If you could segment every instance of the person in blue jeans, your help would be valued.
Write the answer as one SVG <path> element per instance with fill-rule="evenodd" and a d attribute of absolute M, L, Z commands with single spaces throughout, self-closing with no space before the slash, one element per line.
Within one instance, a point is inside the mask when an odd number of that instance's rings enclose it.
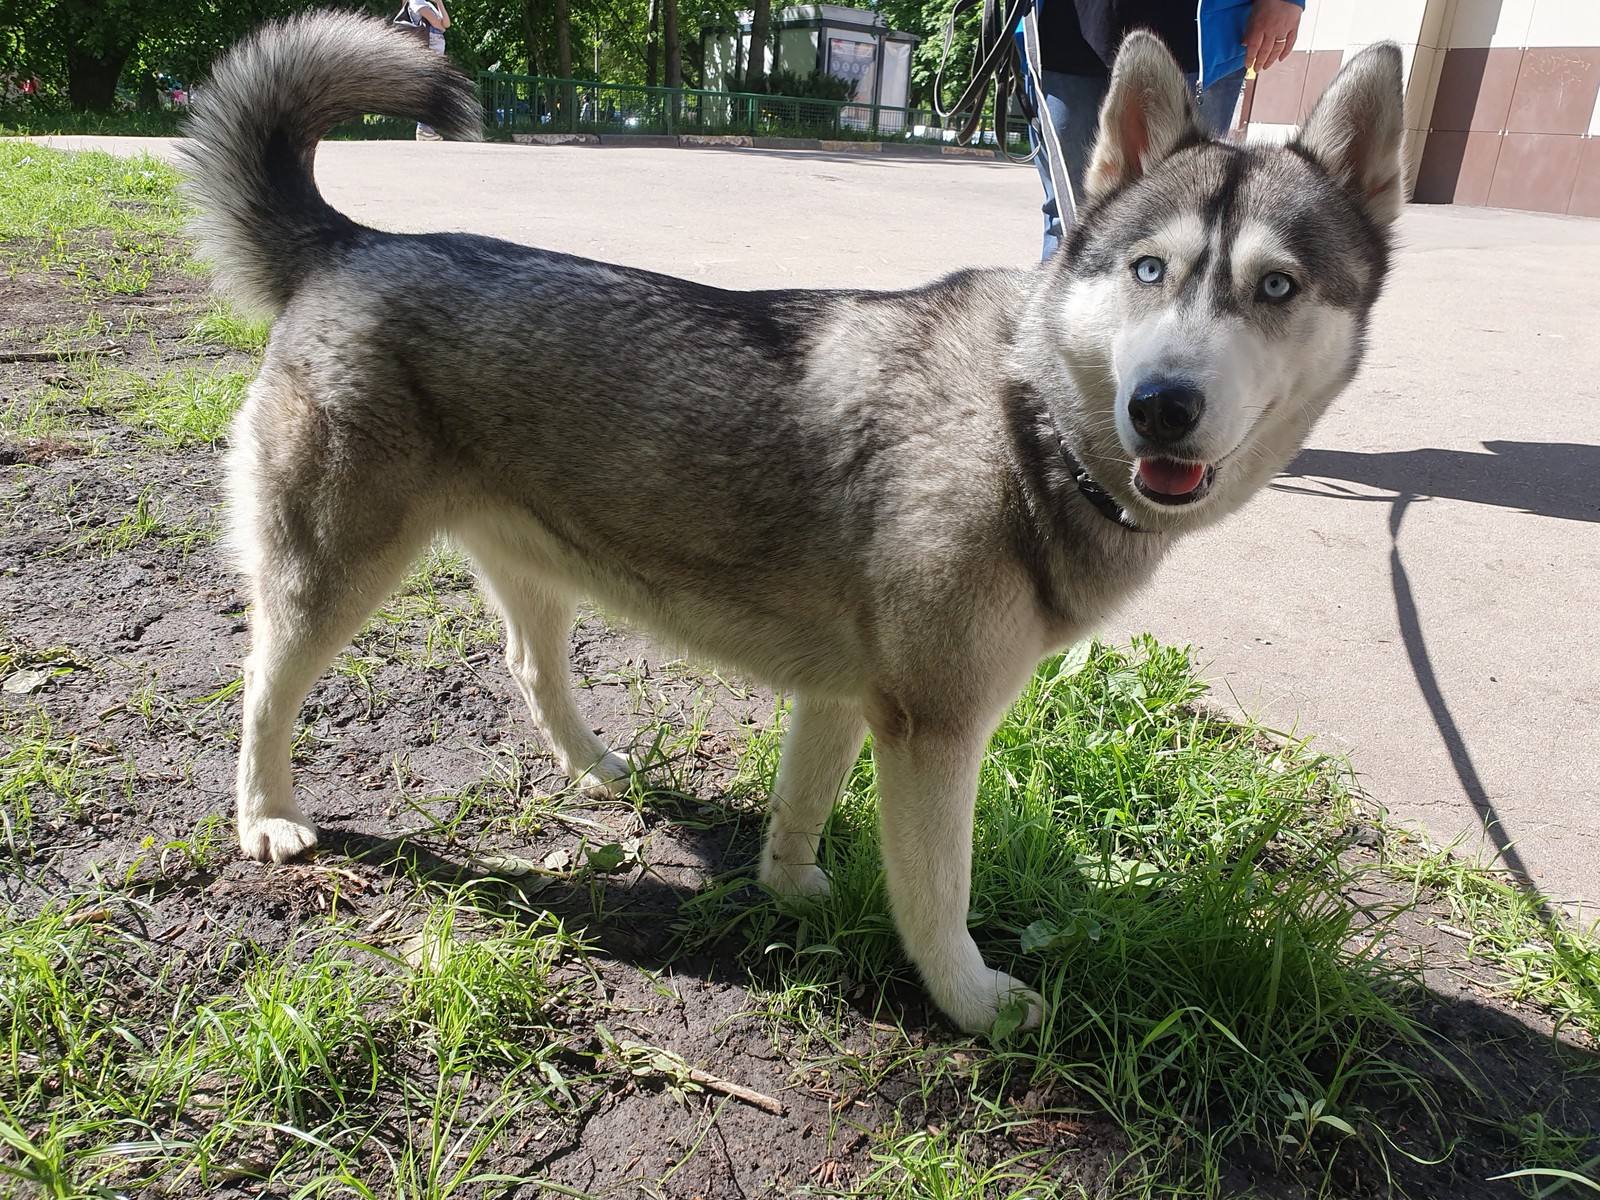
<path fill-rule="evenodd" d="M 1231 124 L 1248 68 L 1261 72 L 1285 58 L 1293 47 L 1305 0 L 1038 0 L 1040 76 L 1034 82 L 1035 97 L 1059 133 L 1067 175 L 1076 194 L 1081 195 L 1084 172 L 1096 132 L 1099 107 L 1107 91 L 1110 65 L 1125 34 L 1136 28 L 1150 29 L 1164 40 L 1195 88 L 1200 125 L 1215 137 L 1224 135 Z M 1064 231 L 1043 147 L 1035 157 L 1045 192 L 1043 258 L 1048 258 L 1061 243 Z"/>

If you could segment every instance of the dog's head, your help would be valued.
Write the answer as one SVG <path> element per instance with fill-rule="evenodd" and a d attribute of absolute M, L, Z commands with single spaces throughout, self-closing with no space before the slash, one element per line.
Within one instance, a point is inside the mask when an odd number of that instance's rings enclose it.
<path fill-rule="evenodd" d="M 1295 139 L 1283 147 L 1242 147 L 1212 142 L 1197 125 L 1187 83 L 1168 50 L 1155 37 L 1137 32 L 1125 41 L 1115 65 L 1085 181 L 1085 207 L 1063 250 L 1042 268 L 1045 277 L 1027 324 L 1026 355 L 1044 348 L 1049 361 L 1035 360 L 1065 437 L 1082 461 L 1142 527 L 1177 531 L 1231 512 L 1283 467 L 1360 362 L 1367 319 L 1387 269 L 1389 227 L 1402 208 L 1403 65 L 1398 47 L 1380 43 L 1361 52 L 1338 74 Z"/>

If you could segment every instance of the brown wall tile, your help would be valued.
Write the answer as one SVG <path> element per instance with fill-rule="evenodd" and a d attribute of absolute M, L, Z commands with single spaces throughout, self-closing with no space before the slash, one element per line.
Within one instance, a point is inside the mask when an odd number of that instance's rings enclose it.
<path fill-rule="evenodd" d="M 1318 50 L 1310 53 L 1302 93 L 1299 121 L 1303 122 L 1323 92 L 1337 74 L 1342 62 L 1343 51 Z"/>
<path fill-rule="evenodd" d="M 1600 217 L 1600 136 L 1582 139 L 1578 169 L 1568 209 L 1569 213 L 1577 216 Z"/>
<path fill-rule="evenodd" d="M 1567 212 L 1574 189 L 1583 139 L 1575 135 L 1508 133 L 1503 138 L 1489 195 L 1489 204 L 1494 207 L 1561 213 Z"/>
<path fill-rule="evenodd" d="M 1429 124 L 1432 130 L 1470 131 L 1499 131 L 1504 129 L 1517 83 L 1522 50 L 1502 48 L 1454 48 L 1447 51 Z"/>
<path fill-rule="evenodd" d="M 1600 48 L 1529 47 L 1524 51 L 1505 129 L 1517 133 L 1582 134 L 1587 132 L 1600 84 Z"/>
<path fill-rule="evenodd" d="M 1311 56 L 1309 52 L 1294 51 L 1286 59 L 1257 76 L 1251 119 L 1257 123 L 1276 124 L 1296 124 L 1300 121 L 1302 93 Z"/>
<path fill-rule="evenodd" d="M 1499 133 L 1433 130 L 1428 135 L 1415 186 L 1414 199 L 1422 203 L 1455 203 L 1472 206 L 1483 206 L 1488 204 L 1502 137 Z"/>

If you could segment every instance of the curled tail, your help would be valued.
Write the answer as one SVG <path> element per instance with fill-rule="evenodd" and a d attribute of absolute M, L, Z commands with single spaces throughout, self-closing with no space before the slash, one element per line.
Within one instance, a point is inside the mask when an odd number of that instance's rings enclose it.
<path fill-rule="evenodd" d="M 447 60 L 383 21 L 348 13 L 314 12 L 263 26 L 220 59 L 194 107 L 183 149 L 189 181 L 186 190 L 201 212 L 196 225 L 202 254 L 214 264 L 218 286 L 245 305 L 274 316 L 283 309 L 307 273 L 333 249 L 359 232 L 361 227 L 326 204 L 312 177 L 316 143 L 334 125 L 370 112 L 422 121 L 458 138 L 479 138 L 482 113 L 472 83 Z"/>

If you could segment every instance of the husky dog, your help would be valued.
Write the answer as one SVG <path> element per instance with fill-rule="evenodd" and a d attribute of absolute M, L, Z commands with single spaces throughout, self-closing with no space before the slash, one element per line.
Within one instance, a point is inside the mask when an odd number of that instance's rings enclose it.
<path fill-rule="evenodd" d="M 1284 466 L 1357 367 L 1402 197 L 1402 56 L 1392 44 L 1370 47 L 1348 63 L 1287 148 L 1212 143 L 1197 126 L 1183 74 L 1154 36 L 1129 36 L 1116 62 L 1088 172 L 1084 213 L 1061 254 L 1030 270 L 963 271 L 915 291 L 732 291 L 470 235 L 395 235 L 363 227 L 328 206 L 312 180 L 316 142 L 335 122 L 375 110 L 475 137 L 481 114 L 471 84 L 446 62 L 369 18 L 321 13 L 267 26 L 222 59 L 189 128 L 188 167 L 204 248 L 229 294 L 277 318 L 262 367 L 232 430 L 232 534 L 255 601 L 237 780 L 237 828 L 245 855 L 281 862 L 314 847 L 318 831 L 292 795 L 292 727 L 309 688 L 435 536 L 449 536 L 470 554 L 485 594 L 505 620 L 509 669 L 562 767 L 585 789 L 618 789 L 633 765 L 596 738 L 571 697 L 566 641 L 579 597 L 589 596 L 679 646 L 787 689 L 795 697 L 759 873 L 777 893 L 814 897 L 829 888 L 816 860 L 822 826 L 869 729 L 878 776 L 887 886 L 903 944 L 937 1003 L 963 1029 L 988 1028 L 1000 1007 L 1022 1001 L 1035 1025 L 1044 1005 L 1021 981 L 986 966 L 967 926 L 975 790 L 986 739 L 1041 657 L 1081 637 L 1154 571 L 1173 538 L 1233 512 Z"/>

